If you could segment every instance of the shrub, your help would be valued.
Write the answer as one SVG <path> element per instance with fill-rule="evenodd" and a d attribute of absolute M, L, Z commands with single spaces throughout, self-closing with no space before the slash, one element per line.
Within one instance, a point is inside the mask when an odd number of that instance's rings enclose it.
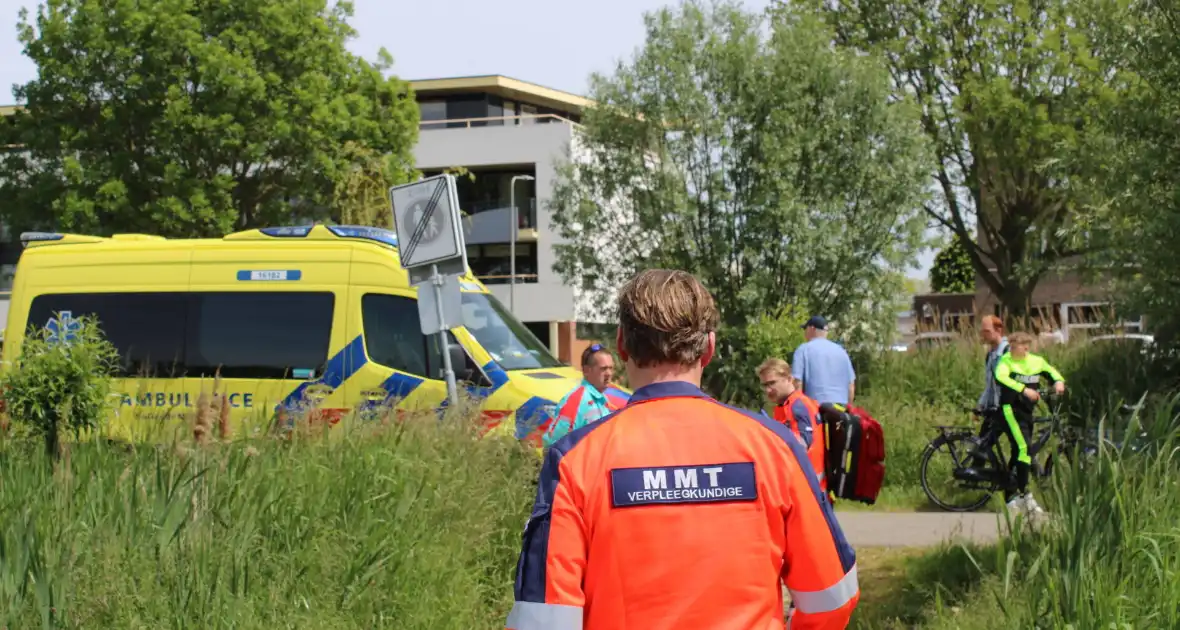
<path fill-rule="evenodd" d="M 0 374 L 0 388 L 4 391 L 6 410 L 16 427 L 43 438 L 47 454 L 55 460 L 60 456 L 62 434 L 69 431 L 76 439 L 84 433 L 97 429 L 108 413 L 113 387 L 112 379 L 119 361 L 117 350 L 103 336 L 96 322 L 88 317 L 73 319 L 67 311 L 59 314 L 44 328 L 32 331 L 23 342 L 20 355 L 11 367 Z"/>

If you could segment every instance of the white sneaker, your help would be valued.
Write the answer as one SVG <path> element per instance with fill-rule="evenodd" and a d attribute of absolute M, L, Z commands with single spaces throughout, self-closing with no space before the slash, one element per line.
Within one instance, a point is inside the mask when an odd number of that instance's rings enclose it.
<path fill-rule="evenodd" d="M 1024 495 L 1019 495 L 1011 499 L 1007 504 L 1007 508 L 1010 513 L 1015 514 L 1023 512 L 1026 510 L 1026 499 Z"/>
<path fill-rule="evenodd" d="M 1024 497 L 1024 508 L 1027 513 L 1043 514 L 1044 510 L 1039 505 L 1033 497 L 1031 492 Z"/>

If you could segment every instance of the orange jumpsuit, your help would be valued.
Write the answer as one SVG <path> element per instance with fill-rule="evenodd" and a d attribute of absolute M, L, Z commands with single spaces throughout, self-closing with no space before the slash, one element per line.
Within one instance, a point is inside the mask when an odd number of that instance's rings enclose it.
<path fill-rule="evenodd" d="M 807 451 L 809 459 L 816 473 L 821 490 L 826 492 L 826 436 L 819 405 L 817 402 L 803 394 L 800 390 L 796 390 L 780 405 L 774 409 L 774 418 L 788 426 L 803 443 Z"/>
<path fill-rule="evenodd" d="M 767 630 L 784 628 L 782 584 L 791 592 L 791 630 L 834 630 L 846 628 L 859 597 L 855 553 L 845 539 L 830 505 L 820 490 L 804 448 L 787 427 L 768 418 L 723 405 L 687 382 L 664 382 L 637 389 L 625 408 L 559 439 L 546 453 L 533 511 L 525 527 L 515 583 L 515 604 L 505 627 L 511 630 Z"/>

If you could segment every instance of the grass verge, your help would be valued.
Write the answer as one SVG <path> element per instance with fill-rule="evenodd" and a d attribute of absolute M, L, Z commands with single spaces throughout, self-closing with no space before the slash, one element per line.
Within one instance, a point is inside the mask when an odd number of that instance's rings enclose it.
<path fill-rule="evenodd" d="M 61 463 L 52 467 L 33 443 L 8 441 L 0 449 L 0 624 L 12 628 L 272 628 L 276 627 L 469 629 L 500 627 L 512 601 L 511 590 L 520 531 L 531 507 L 537 459 L 514 441 L 478 440 L 460 418 L 439 422 L 431 415 L 388 426 L 338 426 L 325 436 L 216 445 L 202 448 L 121 448 L 92 442 L 71 444 Z"/>

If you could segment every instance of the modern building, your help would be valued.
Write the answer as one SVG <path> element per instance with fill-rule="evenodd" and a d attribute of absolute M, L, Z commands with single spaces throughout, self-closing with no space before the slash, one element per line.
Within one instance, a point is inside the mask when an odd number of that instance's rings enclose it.
<path fill-rule="evenodd" d="M 411 81 L 420 109 L 420 134 L 414 152 L 417 168 L 428 176 L 461 166 L 467 174 L 457 177 L 459 206 L 467 215 L 464 228 L 469 266 L 505 305 L 562 359 L 573 363 L 584 345 L 577 340 L 577 292 L 554 273 L 555 246 L 561 241 L 552 224 L 549 205 L 557 176 L 557 162 L 568 159 L 583 110 L 591 102 L 581 96 L 498 75 L 420 80 Z"/>

